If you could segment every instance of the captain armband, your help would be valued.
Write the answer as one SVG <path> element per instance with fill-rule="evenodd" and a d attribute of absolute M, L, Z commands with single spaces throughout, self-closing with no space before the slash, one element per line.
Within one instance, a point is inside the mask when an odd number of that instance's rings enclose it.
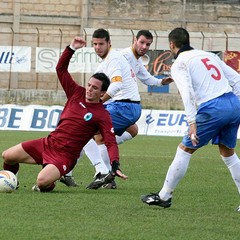
<path fill-rule="evenodd" d="M 113 77 L 111 80 L 111 82 L 121 82 L 122 81 L 122 77 L 120 76 L 115 76 L 117 77 Z"/>

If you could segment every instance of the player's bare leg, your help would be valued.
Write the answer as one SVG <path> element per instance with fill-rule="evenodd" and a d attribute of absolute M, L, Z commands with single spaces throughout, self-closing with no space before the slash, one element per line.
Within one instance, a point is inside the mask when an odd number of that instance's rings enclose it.
<path fill-rule="evenodd" d="M 48 192 L 53 190 L 55 186 L 55 182 L 60 179 L 61 174 L 60 173 L 59 169 L 54 165 L 52 164 L 48 164 L 40 171 L 37 177 L 36 185 L 34 187 L 33 185 L 33 190 L 36 191 L 44 192 Z"/>

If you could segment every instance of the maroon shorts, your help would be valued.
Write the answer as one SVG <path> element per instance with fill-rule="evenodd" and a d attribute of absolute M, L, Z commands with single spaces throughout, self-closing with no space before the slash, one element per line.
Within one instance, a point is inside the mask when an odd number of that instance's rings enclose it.
<path fill-rule="evenodd" d="M 41 138 L 39 139 L 26 141 L 22 143 L 22 146 L 25 151 L 35 160 L 37 164 L 44 166 L 48 164 L 52 164 L 56 166 L 59 169 L 61 176 L 66 174 L 73 169 L 78 159 L 65 151 L 62 151 L 54 146 L 50 146 L 47 138 Z"/>

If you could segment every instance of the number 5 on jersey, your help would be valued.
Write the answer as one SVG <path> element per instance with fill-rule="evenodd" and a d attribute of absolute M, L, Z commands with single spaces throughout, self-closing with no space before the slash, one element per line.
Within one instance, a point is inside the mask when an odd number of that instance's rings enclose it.
<path fill-rule="evenodd" d="M 212 69 L 216 71 L 216 74 L 211 74 L 211 77 L 216 80 L 220 80 L 221 78 L 221 74 L 218 68 L 214 65 L 208 62 L 211 60 L 208 58 L 203 58 L 205 59 L 201 59 L 201 60 L 207 69 L 208 71 Z"/>

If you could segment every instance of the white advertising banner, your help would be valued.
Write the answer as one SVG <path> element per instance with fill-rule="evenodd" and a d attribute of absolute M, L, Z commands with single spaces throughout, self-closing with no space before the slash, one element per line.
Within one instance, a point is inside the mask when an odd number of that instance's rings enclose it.
<path fill-rule="evenodd" d="M 101 60 L 100 59 L 97 55 L 92 47 L 86 47 L 76 50 L 71 59 L 68 70 L 72 73 L 78 72 L 81 73 L 94 73 Z M 60 56 L 64 49 L 61 52 L 59 49 L 55 48 L 51 48 L 37 47 L 36 50 L 36 72 L 56 73 L 56 66 Z"/>
<path fill-rule="evenodd" d="M 14 47 L 8 46 L 0 46 L 0 72 L 30 72 L 31 70 L 31 47 L 21 46 L 12 46 Z"/>
<path fill-rule="evenodd" d="M 55 129 L 57 125 L 64 106 L 51 106 L 33 105 L 23 106 L 7 104 L 5 105 L 0 105 L 0 130 L 13 130 L 36 131 L 51 131 Z M 142 135 L 165 136 L 184 136 L 187 131 L 188 127 L 184 111 L 160 110 L 151 110 L 143 109 L 140 119 L 136 122 L 139 128 L 139 134 Z M 240 131 L 238 131 L 238 139 L 240 139 Z"/>
<path fill-rule="evenodd" d="M 24 106 L 12 105 L 0 105 L 0 130 L 13 130 L 36 131 L 51 131 L 55 129 L 59 120 L 63 107 L 61 106 L 50 106 L 32 105 Z"/>
<path fill-rule="evenodd" d="M 137 124 L 139 128 L 139 134 L 147 135 L 168 136 L 184 136 L 187 130 L 188 126 L 186 118 L 186 116 L 183 111 L 161 110 L 142 110 L 142 113 L 140 118 L 137 123 Z"/>

